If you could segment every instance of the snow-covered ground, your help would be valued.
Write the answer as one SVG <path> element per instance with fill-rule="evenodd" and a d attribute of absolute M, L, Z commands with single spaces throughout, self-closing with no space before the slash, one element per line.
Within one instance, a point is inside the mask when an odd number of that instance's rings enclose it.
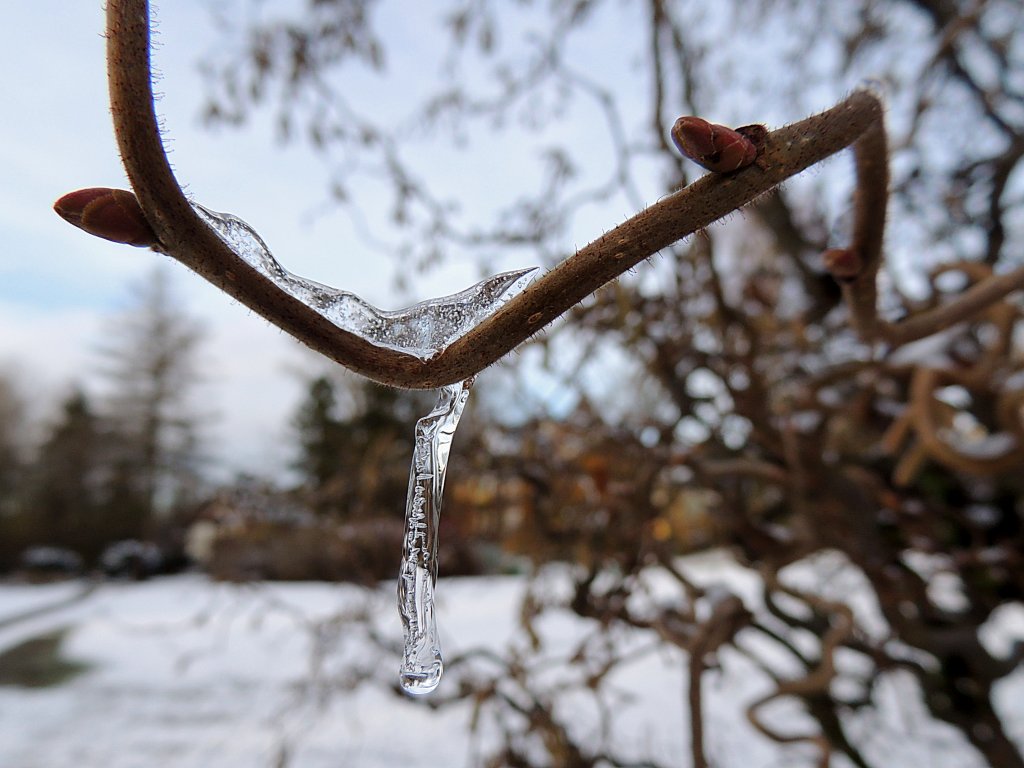
<path fill-rule="evenodd" d="M 37 636 L 65 629 L 64 656 L 89 665 L 86 672 L 58 686 L 30 689 L 0 685 L 0 765 L 4 768 L 131 768 L 135 766 L 245 768 L 265 766 L 403 768 L 476 765 L 494 736 L 484 717 L 475 735 L 470 729 L 473 709 L 465 702 L 432 707 L 430 698 L 413 700 L 396 691 L 400 629 L 392 585 L 369 591 L 345 585 L 295 584 L 227 585 L 190 575 L 139 583 L 105 583 L 76 601 L 67 602 L 83 584 L 0 585 L 0 651 Z M 685 659 L 679 651 L 654 647 L 649 636 L 622 630 L 613 639 L 622 647 L 636 647 L 635 660 L 617 670 L 610 681 L 617 697 L 610 715 L 576 690 L 563 701 L 575 734 L 612 747 L 615 754 L 688 766 Z M 866 754 L 893 768 L 925 765 L 964 768 L 981 764 L 959 735 L 925 716 L 914 686 L 894 675 L 880 684 L 880 710 L 848 721 L 849 732 L 864 743 Z M 744 705 L 771 689 L 766 677 L 740 653 L 722 653 L 722 671 L 710 673 L 705 687 L 708 752 L 715 766 L 748 768 L 813 764 L 806 747 L 779 748 L 758 735 L 745 720 Z M 438 618 L 447 658 L 477 647 L 497 653 L 528 647 L 517 621 L 527 581 L 517 576 L 441 580 Z M 586 622 L 558 612 L 538 622 L 549 660 L 533 678 L 540 689 L 555 691 L 571 674 L 558 653 L 570 653 L 589 630 Z M 718 553 L 685 560 L 684 567 L 698 583 L 726 585 L 757 609 L 757 579 Z M 819 563 L 793 575 L 794 581 L 812 582 L 825 594 L 855 594 L 857 574 Z M 1019 673 L 1005 682 L 997 701 L 1013 736 L 1024 743 L 1024 675 Z M 989 641 L 1001 648 L 1024 635 L 1024 614 L 1008 609 L 991 628 Z M 770 720 L 796 729 L 803 722 L 797 709 L 779 701 L 771 706 Z M 857 599 L 860 617 L 869 628 L 882 629 L 868 599 Z M 671 587 L 654 577 L 649 586 L 649 599 L 672 599 Z M 64 602 L 60 608 L 16 621 L 6 621 L 35 607 Z M 441 699 L 454 695 L 457 673 L 443 680 L 437 694 Z M 548 582 L 554 592 L 566 583 L 556 569 Z M 779 655 L 773 668 L 785 672 L 788 660 Z"/>

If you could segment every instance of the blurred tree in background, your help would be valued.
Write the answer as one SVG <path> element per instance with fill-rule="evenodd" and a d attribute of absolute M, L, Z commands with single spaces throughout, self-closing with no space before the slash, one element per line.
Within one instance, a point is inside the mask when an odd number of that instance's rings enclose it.
<path fill-rule="evenodd" d="M 19 545 L 10 535 L 11 521 L 18 513 L 18 497 L 21 491 L 24 469 L 28 459 L 28 447 L 25 432 L 26 421 L 25 402 L 13 377 L 5 371 L 0 374 L 0 571 L 16 557 Z"/>
<path fill-rule="evenodd" d="M 336 414 L 337 404 L 334 383 L 325 376 L 318 376 L 309 382 L 307 398 L 301 405 L 293 423 L 299 439 L 299 455 L 294 466 L 302 475 L 307 486 L 320 489 L 339 471 L 342 460 L 342 423 Z"/>
<path fill-rule="evenodd" d="M 777 675 L 777 689 L 748 707 L 748 719 L 767 739 L 812 745 L 824 765 L 836 753 L 858 766 L 887 764 L 866 742 L 852 739 L 842 720 L 876 706 L 879 681 L 896 674 L 911 675 L 931 716 L 954 727 L 989 766 L 1024 766 L 994 704 L 994 688 L 1021 660 L 1020 648 L 997 654 L 981 641 L 993 612 L 1022 602 L 1022 467 L 1024 463 L 1024 366 L 1020 297 L 992 302 L 969 321 L 910 343 L 872 343 L 857 333 L 819 254 L 848 242 L 851 175 L 844 160 L 826 164 L 751 205 L 746 214 L 665 250 L 659 258 L 594 296 L 519 357 L 524 378 L 512 401 L 535 402 L 533 435 L 513 430 L 517 447 L 472 457 L 479 477 L 491 472 L 494 487 L 512 487 L 537 535 L 581 542 L 572 596 L 528 598 L 522 617 L 529 627 L 549 610 L 569 608 L 606 629 L 603 672 L 588 675 L 589 653 L 566 660 L 583 671 L 580 684 L 551 689 L 524 659 L 512 659 L 487 681 L 467 675 L 464 693 L 493 715 L 506 740 L 492 765 L 619 765 L 613 745 L 579 739 L 563 701 L 572 694 L 604 701 L 607 673 L 631 654 L 615 647 L 615 626 L 641 627 L 687 654 L 694 765 L 706 765 L 699 681 L 726 645 L 758 660 L 757 643 L 773 643 L 793 659 L 799 674 Z M 365 242 L 399 258 L 405 271 L 447 258 L 494 266 L 549 265 L 645 204 L 688 182 L 695 170 L 670 149 L 669 128 L 680 114 L 694 114 L 728 124 L 787 122 L 827 106 L 866 77 L 887 87 L 892 176 L 880 310 L 885 321 L 941 306 L 987 276 L 1024 265 L 1024 8 L 1015 0 L 858 0 L 843 3 L 554 0 L 549 3 L 451 2 L 413 10 L 401 3 L 313 0 L 286 12 L 253 3 L 244 23 L 225 23 L 223 42 L 208 60 L 210 122 L 238 124 L 270 111 L 285 139 L 306 138 L 324 155 L 330 188 Z M 768 618 L 754 618 L 738 597 L 696 587 L 675 568 L 671 509 L 714 519 L 718 539 L 762 577 Z M 871 634 L 840 595 L 787 580 L 786 567 L 824 552 L 838 552 L 864 576 L 887 629 Z M 550 431 L 539 382 L 557 382 L 563 401 L 595 405 L 585 430 Z M 656 567 L 674 576 L 681 590 L 676 602 L 641 600 L 642 573 Z M 766 725 L 760 711 L 782 698 L 800 702 L 803 717 L 786 730 Z M 406 95 L 399 107 L 378 98 L 389 87 Z"/>
<path fill-rule="evenodd" d="M 58 414 L 43 430 L 42 440 L 34 451 L 25 435 L 25 414 L 7 380 L 0 379 L 0 537 L 0 571 L 16 566 L 22 553 L 33 547 L 55 547 L 75 554 L 86 567 L 97 566 L 101 554 L 116 542 L 156 537 L 169 516 L 196 502 L 200 489 L 197 432 L 199 416 L 190 410 L 189 398 L 198 378 L 197 350 L 201 337 L 198 329 L 171 294 L 166 273 L 158 270 L 130 291 L 132 299 L 122 315 L 111 319 L 109 331 L 99 345 L 102 369 L 110 384 L 107 396 L 96 399 L 76 386 L 60 405 Z M 73 559 L 45 555 L 54 568 L 72 567 Z"/>
<path fill-rule="evenodd" d="M 295 467 L 302 476 L 311 507 L 318 511 L 345 520 L 392 517 L 402 520 L 408 476 L 408 462 L 412 452 L 414 426 L 420 415 L 426 412 L 429 394 L 391 389 L 349 376 L 333 377 L 318 375 L 308 382 L 306 395 L 292 420 L 299 449 Z"/>
<path fill-rule="evenodd" d="M 36 532 L 47 531 L 46 544 L 71 548 L 90 561 L 94 561 L 104 546 L 119 538 L 138 537 L 142 532 L 141 519 L 122 507 L 113 514 L 118 520 L 118 530 L 111 530 L 104 519 L 111 510 L 105 508 L 106 494 L 110 492 L 113 478 L 110 465 L 110 447 L 105 438 L 102 422 L 84 393 L 77 389 L 69 395 L 62 405 L 62 412 L 38 452 L 27 493 L 26 508 L 31 510 L 32 524 Z"/>
<path fill-rule="evenodd" d="M 194 413 L 190 398 L 201 378 L 198 354 L 202 334 L 197 322 L 184 314 L 172 292 L 167 272 L 157 267 L 136 285 L 131 286 L 129 303 L 119 315 L 111 319 L 108 330 L 99 347 L 101 371 L 109 382 L 104 410 L 123 443 L 123 451 L 115 461 L 125 479 L 130 475 L 130 486 L 123 489 L 124 494 L 137 494 L 143 505 L 143 519 L 148 522 L 161 513 L 194 501 L 199 487 L 198 424 L 204 414 Z"/>
<path fill-rule="evenodd" d="M 5 373 L 0 372 L 0 517 L 9 511 L 17 490 L 20 472 L 26 458 L 26 442 L 24 434 L 25 422 L 25 405 L 14 379 Z"/>

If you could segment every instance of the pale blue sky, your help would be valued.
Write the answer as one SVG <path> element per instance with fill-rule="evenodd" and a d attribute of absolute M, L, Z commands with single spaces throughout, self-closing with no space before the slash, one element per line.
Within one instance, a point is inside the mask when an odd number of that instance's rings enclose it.
<path fill-rule="evenodd" d="M 288 463 L 287 420 L 301 389 L 296 372 L 311 369 L 314 359 L 275 329 L 164 256 L 95 239 L 62 222 L 52 211 L 52 204 L 62 193 L 87 186 L 126 187 L 111 128 L 106 95 L 102 3 L 98 0 L 56 3 L 17 3 L 10 7 L 0 37 L 2 119 L 0 123 L 0 368 L 13 373 L 37 418 L 45 418 L 73 380 L 94 383 L 95 351 L 105 320 L 125 303 L 128 284 L 161 263 L 168 269 L 183 307 L 200 320 L 209 335 L 204 350 L 207 377 L 204 410 L 218 414 L 207 429 L 210 449 L 226 468 L 273 472 Z M 387 307 L 394 264 L 368 260 L 344 229 L 347 223 L 340 214 L 324 215 L 326 179 L 319 159 L 303 146 L 280 147 L 268 126 L 256 124 L 241 131 L 210 131 L 198 123 L 202 95 L 197 64 L 218 38 L 210 23 L 209 2 L 177 0 L 158 6 L 157 89 L 164 93 L 159 103 L 176 172 L 195 198 L 214 208 L 235 212 L 251 221 L 293 271 L 326 282 L 341 284 Z"/>

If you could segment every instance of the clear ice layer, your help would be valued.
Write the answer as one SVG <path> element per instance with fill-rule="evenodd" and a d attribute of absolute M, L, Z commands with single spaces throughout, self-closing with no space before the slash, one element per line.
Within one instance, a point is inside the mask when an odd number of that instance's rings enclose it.
<path fill-rule="evenodd" d="M 425 360 L 431 359 L 490 315 L 508 298 L 525 287 L 534 268 L 518 270 L 498 274 L 456 294 L 428 300 L 400 310 L 390 311 L 378 309 L 355 294 L 302 278 L 284 269 L 252 227 L 234 215 L 212 211 L 197 203 L 192 203 L 194 210 L 240 258 L 286 293 L 313 309 L 338 327 L 360 337 L 374 345 L 391 349 Z"/>
<path fill-rule="evenodd" d="M 428 300 L 399 311 L 380 310 L 354 294 L 299 277 L 283 268 L 254 229 L 235 215 L 215 212 L 192 202 L 194 210 L 242 260 L 282 290 L 339 327 L 373 344 L 427 360 L 443 352 L 447 347 L 496 311 L 503 303 L 526 287 L 533 268 L 498 274 L 454 295 Z M 452 440 L 469 396 L 471 380 L 440 388 L 435 408 L 417 422 L 406 509 L 406 520 L 398 588 L 398 602 L 405 636 L 400 682 L 405 692 L 414 695 L 428 694 L 438 686 L 444 669 L 435 615 L 434 592 L 437 576 L 437 539 L 444 483 Z"/>
<path fill-rule="evenodd" d="M 401 687 L 409 694 L 420 695 L 432 692 L 439 684 L 443 670 L 443 664 L 434 606 L 434 592 L 437 576 L 437 540 L 444 482 L 452 440 L 469 396 L 470 382 L 463 382 L 444 387 L 439 390 L 437 403 L 431 412 L 417 422 L 415 430 L 415 444 L 409 482 L 402 558 L 398 582 L 398 603 L 405 636 L 400 678 Z"/>

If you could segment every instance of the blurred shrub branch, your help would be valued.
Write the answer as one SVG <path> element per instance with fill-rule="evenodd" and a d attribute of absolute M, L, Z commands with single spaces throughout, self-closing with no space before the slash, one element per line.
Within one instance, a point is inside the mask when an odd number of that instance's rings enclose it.
<path fill-rule="evenodd" d="M 539 579 L 523 600 L 520 624 L 533 652 L 486 659 L 493 672 L 454 659 L 450 671 L 462 683 L 448 700 L 470 701 L 481 720 L 490 712 L 501 743 L 491 765 L 635 765 L 608 739 L 588 740 L 573 729 L 573 695 L 593 700 L 610 723 L 616 670 L 665 647 L 687 654 L 692 764 L 708 765 L 715 746 L 704 723 L 705 673 L 730 654 L 742 655 L 775 683 L 747 706 L 748 720 L 761 735 L 781 744 L 812 744 L 821 766 L 838 754 L 859 767 L 888 764 L 888 757 L 849 724 L 882 703 L 882 682 L 904 674 L 933 720 L 950 725 L 986 764 L 1005 768 L 1024 764 L 994 693 L 1024 657 L 1024 643 L 998 651 L 982 641 L 1003 607 L 1024 601 L 1024 405 L 1020 245 L 1024 143 L 1020 3 L 893 0 L 856 3 L 848 26 L 829 32 L 836 5 L 765 0 L 733 7 L 747 27 L 768 26 L 776 13 L 799 40 L 797 55 L 773 74 L 790 79 L 787 110 L 807 85 L 806 49 L 826 40 L 837 55 L 829 92 L 862 61 L 885 62 L 901 85 L 890 148 L 881 103 L 870 90 L 857 90 L 833 108 L 769 134 L 758 162 L 731 174 L 711 174 L 675 191 L 686 167 L 672 156 L 670 193 L 559 264 L 501 311 L 428 364 L 374 347 L 337 329 L 260 278 L 195 217 L 169 167 L 153 111 L 147 6 L 142 0 L 109 0 L 110 98 L 123 160 L 155 245 L 324 355 L 383 384 L 429 388 L 474 374 L 545 328 L 544 354 L 557 359 L 566 336 L 583 345 L 578 364 L 561 362 L 560 383 L 579 393 L 586 365 L 612 346 L 639 371 L 615 392 L 630 403 L 618 419 L 579 396 L 571 414 L 482 433 L 461 459 L 467 482 L 449 489 L 479 516 L 484 504 L 521 518 L 509 545 L 536 558 L 572 561 L 570 594 L 546 595 Z M 596 189 L 558 186 L 573 170 L 569 152 L 550 151 L 552 178 L 496 227 L 458 230 L 439 201 L 401 164 L 390 142 L 398 132 L 365 122 L 316 75 L 353 53 L 372 64 L 383 54 L 363 15 L 350 22 L 349 49 L 329 46 L 339 32 L 314 14 L 347 13 L 362 3 L 311 1 L 306 26 L 272 21 L 254 31 L 235 66 L 217 74 L 227 82 L 222 115 L 239 123 L 275 76 L 287 81 L 282 111 L 297 110 L 298 94 L 312 82 L 342 127 L 313 113 L 311 141 L 377 155 L 397 190 L 395 222 L 408 224 L 416 205 L 428 213 L 407 227 L 419 254 L 439 242 L 564 252 L 559 224 L 590 200 L 642 205 L 634 167 L 656 155 L 668 166 L 667 111 L 719 105 L 718 48 L 696 38 L 707 20 L 687 4 L 648 0 L 638 30 L 650 112 L 634 112 L 559 55 L 569 33 L 612 3 L 551 3 L 549 32 L 529 66 L 508 76 L 497 98 L 473 99 L 457 88 L 437 94 L 419 116 L 429 119 L 507 118 L 507 105 L 550 85 L 559 96 L 573 88 L 591 100 L 612 144 L 611 180 Z M 761 578 L 759 605 L 725 588 L 695 585 L 677 566 L 681 539 L 694 546 L 698 529 Z M 847 147 L 854 149 L 856 176 L 848 237 L 821 199 L 829 189 L 777 189 L 783 181 Z M 569 610 L 592 625 L 592 634 L 563 659 L 579 675 L 552 684 L 542 618 Z M 496 26 L 494 5 L 483 0 L 449 7 L 453 43 L 491 57 Z M 798 582 L 794 568 L 835 554 L 857 574 L 877 616 L 872 626 L 850 589 Z M 741 247 L 704 227 L 748 204 Z M 656 291 L 623 274 L 657 252 L 665 256 Z M 922 283 L 915 292 L 885 282 L 896 249 Z M 656 599 L 643 581 L 655 571 L 673 586 L 670 598 Z M 781 699 L 801 704 L 799 723 L 773 716 Z M 624 626 L 654 639 L 640 651 L 615 632 Z M 642 140 L 626 134 L 627 117 L 642 119 Z M 549 325 L 567 312 L 572 323 Z"/>

